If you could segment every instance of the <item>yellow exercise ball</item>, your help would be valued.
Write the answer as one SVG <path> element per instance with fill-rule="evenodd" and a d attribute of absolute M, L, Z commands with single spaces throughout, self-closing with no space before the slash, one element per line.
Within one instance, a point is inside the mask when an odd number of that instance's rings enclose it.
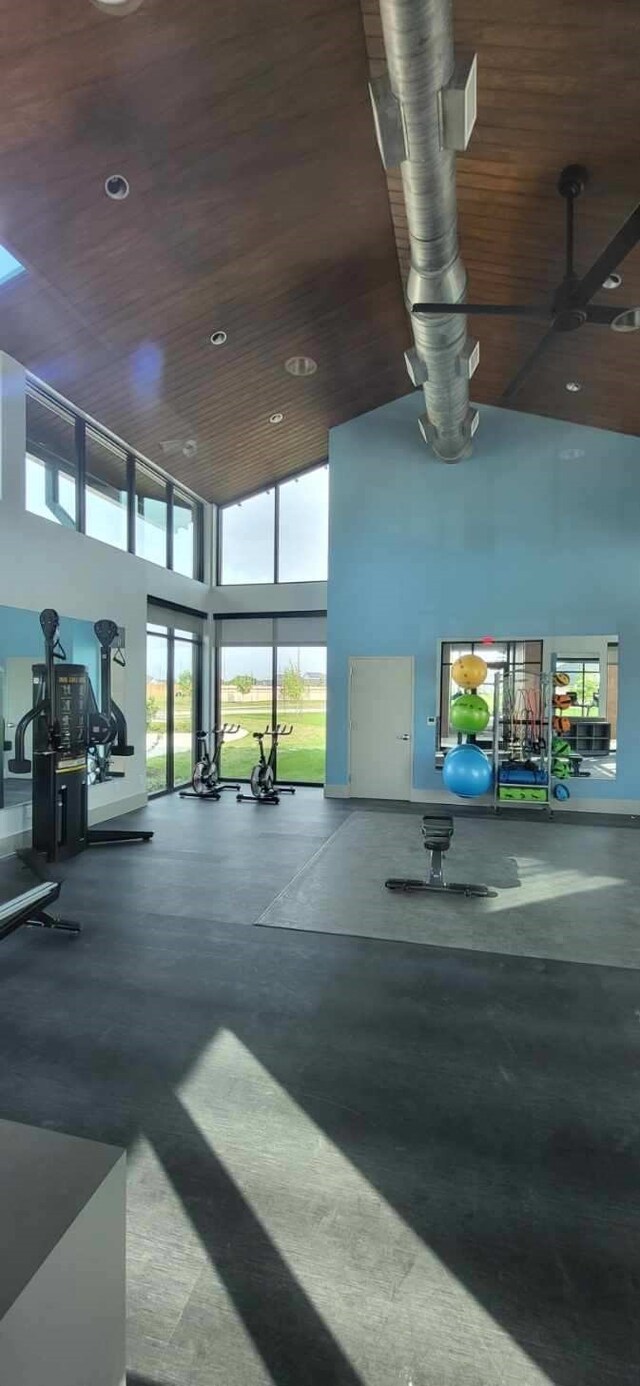
<path fill-rule="evenodd" d="M 453 680 L 459 687 L 467 689 L 476 689 L 484 683 L 487 673 L 487 666 L 484 660 L 477 655 L 471 653 L 460 656 L 453 665 L 451 672 Z"/>

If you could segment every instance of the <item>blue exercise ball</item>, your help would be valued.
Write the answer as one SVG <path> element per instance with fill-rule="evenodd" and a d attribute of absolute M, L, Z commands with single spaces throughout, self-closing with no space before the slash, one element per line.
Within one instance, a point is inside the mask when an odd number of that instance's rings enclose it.
<path fill-rule="evenodd" d="M 465 743 L 451 749 L 446 756 L 443 767 L 443 783 L 449 791 L 461 797 L 468 798 L 477 797 L 486 793 L 491 789 L 493 777 L 492 766 L 484 752 L 474 743 Z"/>

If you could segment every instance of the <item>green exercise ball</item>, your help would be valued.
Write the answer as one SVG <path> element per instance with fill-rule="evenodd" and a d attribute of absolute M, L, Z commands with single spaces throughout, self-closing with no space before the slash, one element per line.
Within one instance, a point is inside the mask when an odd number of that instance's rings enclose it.
<path fill-rule="evenodd" d="M 485 729 L 489 721 L 490 715 L 489 708 L 486 702 L 480 695 L 471 693 L 464 693 L 452 701 L 450 711 L 450 723 L 455 730 L 462 733 L 478 733 Z"/>

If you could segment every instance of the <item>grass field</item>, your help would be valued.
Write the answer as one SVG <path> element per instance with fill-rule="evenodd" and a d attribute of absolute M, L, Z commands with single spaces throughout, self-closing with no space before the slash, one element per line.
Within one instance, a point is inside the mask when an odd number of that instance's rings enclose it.
<path fill-rule="evenodd" d="M 278 776 L 284 782 L 288 780 L 295 782 L 307 781 L 324 782 L 325 758 L 325 711 L 305 709 L 302 713 L 295 710 L 279 712 L 281 720 L 291 722 L 294 727 L 292 735 L 281 741 L 278 752 Z M 258 746 L 252 735 L 254 731 L 264 729 L 271 719 L 271 709 L 255 703 L 248 712 L 235 704 L 222 709 L 222 721 L 239 722 L 248 735 L 236 741 L 225 743 L 222 754 L 222 773 L 225 778 L 247 777 L 258 758 Z M 267 755 L 270 743 L 268 738 L 264 740 Z"/>
<path fill-rule="evenodd" d="M 153 756 L 147 759 L 147 793 L 155 793 L 165 788 L 166 770 L 165 756 Z M 174 774 L 175 784 L 179 785 L 186 782 L 190 782 L 193 768 L 193 758 L 190 751 L 177 751 L 174 758 Z"/>
<path fill-rule="evenodd" d="M 325 768 L 325 711 L 318 708 L 304 711 L 280 711 L 281 720 L 293 723 L 294 729 L 292 735 L 281 742 L 278 754 L 278 776 L 282 782 L 324 782 Z M 266 705 L 252 704 L 250 711 L 235 704 L 222 708 L 221 721 L 239 722 L 246 734 L 234 742 L 225 743 L 222 754 L 222 774 L 224 778 L 247 778 L 258 757 L 258 746 L 251 733 L 264 729 L 271 719 L 271 708 Z M 147 787 L 151 794 L 165 787 L 165 759 L 163 755 L 151 755 L 147 761 Z M 177 750 L 174 761 L 174 775 L 176 784 L 191 780 L 192 758 L 190 750 Z M 267 755 L 270 743 L 268 737 L 264 742 Z M 161 726 L 154 723 L 150 729 L 161 730 Z"/>

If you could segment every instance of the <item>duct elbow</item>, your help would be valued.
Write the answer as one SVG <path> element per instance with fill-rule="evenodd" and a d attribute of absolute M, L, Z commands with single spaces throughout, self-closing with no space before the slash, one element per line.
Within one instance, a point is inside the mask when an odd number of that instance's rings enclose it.
<path fill-rule="evenodd" d="M 443 463 L 457 463 L 472 456 L 472 441 L 478 426 L 479 418 L 478 411 L 470 407 L 461 423 L 456 427 L 447 422 L 440 427 L 434 423 L 426 411 L 419 419 L 418 424 L 420 432 L 425 442 Z"/>

